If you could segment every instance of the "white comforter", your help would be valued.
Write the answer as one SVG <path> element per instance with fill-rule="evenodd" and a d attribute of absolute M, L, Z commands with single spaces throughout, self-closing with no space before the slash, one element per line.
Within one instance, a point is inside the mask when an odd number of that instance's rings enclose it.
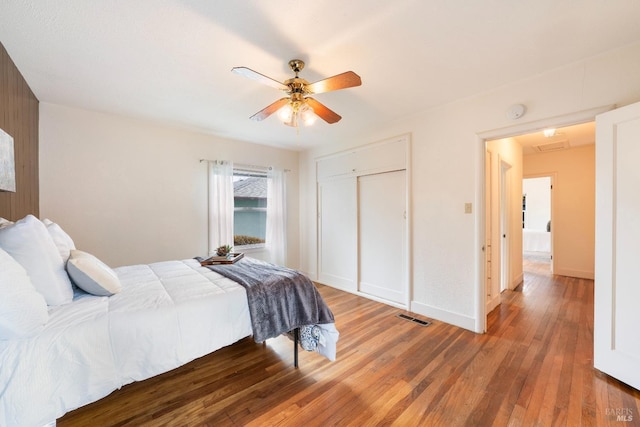
<path fill-rule="evenodd" d="M 199 265 L 195 259 L 116 268 L 123 287 L 121 292 L 111 297 L 99 297 L 77 292 L 72 303 L 50 309 L 50 318 L 43 332 L 31 339 L 15 341 L 0 341 L 0 426 L 41 426 L 76 408 L 102 398 L 123 385 L 165 372 L 252 334 L 245 290 L 242 286 Z"/>

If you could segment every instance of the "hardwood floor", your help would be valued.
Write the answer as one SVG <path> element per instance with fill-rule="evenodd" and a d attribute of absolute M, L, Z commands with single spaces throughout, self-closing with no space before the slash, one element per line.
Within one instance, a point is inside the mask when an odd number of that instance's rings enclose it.
<path fill-rule="evenodd" d="M 332 363 L 314 353 L 300 352 L 300 369 L 294 369 L 291 342 L 283 337 L 271 340 L 264 346 L 246 339 L 163 375 L 126 386 L 102 400 L 70 413 L 58 421 L 58 426 L 272 426 L 358 426 L 381 425 L 414 426 L 532 426 L 536 425 L 601 426 L 640 426 L 640 392 L 592 368 L 593 300 L 593 281 L 549 275 L 543 263 L 531 260 L 526 263 L 525 283 L 514 292 L 506 291 L 499 307 L 490 314 L 488 334 L 480 335 L 436 321 L 427 328 L 396 317 L 400 310 L 324 286 L 318 288 L 334 312 L 340 335 L 337 361 Z M 631 414 L 631 422 L 616 421 L 615 410 Z"/>

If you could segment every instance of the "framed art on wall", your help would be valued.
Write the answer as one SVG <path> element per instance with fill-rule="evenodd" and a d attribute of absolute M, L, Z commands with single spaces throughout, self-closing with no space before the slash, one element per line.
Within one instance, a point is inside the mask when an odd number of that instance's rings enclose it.
<path fill-rule="evenodd" d="M 16 191 L 15 168 L 14 145 L 13 138 L 7 133 L 0 128 L 0 191 L 7 191 L 14 192 Z"/>

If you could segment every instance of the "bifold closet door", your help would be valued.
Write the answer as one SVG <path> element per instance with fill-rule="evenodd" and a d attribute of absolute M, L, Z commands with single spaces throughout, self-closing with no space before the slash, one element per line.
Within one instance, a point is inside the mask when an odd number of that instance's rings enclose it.
<path fill-rule="evenodd" d="M 407 301 L 406 242 L 406 172 L 402 170 L 358 177 L 358 232 L 359 254 L 359 291 L 378 298 L 405 305 Z"/>

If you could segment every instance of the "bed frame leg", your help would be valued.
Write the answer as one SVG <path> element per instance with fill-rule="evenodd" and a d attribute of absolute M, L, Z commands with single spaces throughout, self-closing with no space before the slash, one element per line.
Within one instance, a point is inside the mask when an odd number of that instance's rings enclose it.
<path fill-rule="evenodd" d="M 295 328 L 294 331 L 294 367 L 298 369 L 298 350 L 299 332 L 300 334 L 299 328 Z"/>

